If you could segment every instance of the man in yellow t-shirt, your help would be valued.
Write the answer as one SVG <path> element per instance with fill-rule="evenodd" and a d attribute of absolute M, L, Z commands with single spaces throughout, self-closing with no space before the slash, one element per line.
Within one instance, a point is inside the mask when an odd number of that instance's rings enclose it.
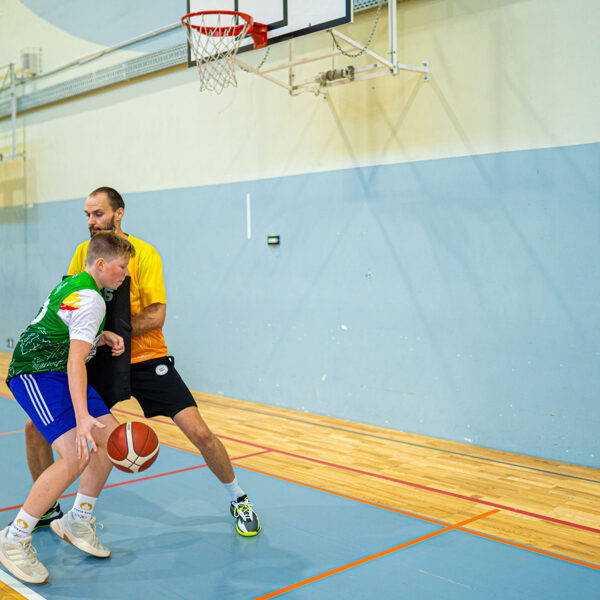
<path fill-rule="evenodd" d="M 162 329 L 166 312 L 166 294 L 162 271 L 162 261 L 156 249 L 149 244 L 129 234 L 124 234 L 134 247 L 137 255 L 132 258 L 128 267 L 131 279 L 130 284 L 130 301 L 132 326 L 131 351 L 131 363 L 134 364 L 153 359 L 169 356 Z M 85 259 L 89 240 L 78 245 L 68 270 L 68 275 L 75 275 L 85 270 Z"/>
<path fill-rule="evenodd" d="M 192 395 L 175 368 L 173 357 L 169 355 L 162 330 L 166 314 L 166 296 L 160 255 L 153 246 L 122 231 L 121 226 L 125 206 L 121 195 L 111 187 L 102 187 L 93 191 L 85 201 L 84 209 L 91 238 L 101 230 L 113 230 L 130 241 L 135 249 L 135 256 L 129 261 L 131 325 L 131 357 L 130 376 L 131 394 L 137 399 L 146 417 L 162 415 L 170 417 L 192 443 L 200 450 L 207 465 L 226 488 L 230 497 L 230 513 L 236 520 L 236 531 L 244 537 L 256 536 L 262 529 L 258 517 L 235 475 L 228 454 L 222 443 L 211 431 L 202 418 Z M 34 479 L 53 461 L 52 451 L 30 420 L 26 427 L 26 441 L 29 468 Z M 84 271 L 88 240 L 77 247 L 67 274 L 74 275 Z M 116 402 L 105 399 L 110 409 Z"/>

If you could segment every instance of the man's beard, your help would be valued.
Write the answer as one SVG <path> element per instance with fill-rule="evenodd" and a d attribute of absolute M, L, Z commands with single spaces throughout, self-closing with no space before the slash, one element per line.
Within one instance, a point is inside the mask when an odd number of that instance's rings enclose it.
<path fill-rule="evenodd" d="M 106 227 L 100 228 L 94 228 L 90 227 L 89 230 L 90 234 L 90 238 L 91 238 L 99 231 L 114 231 L 115 229 L 115 216 L 113 215 L 110 222 Z"/>

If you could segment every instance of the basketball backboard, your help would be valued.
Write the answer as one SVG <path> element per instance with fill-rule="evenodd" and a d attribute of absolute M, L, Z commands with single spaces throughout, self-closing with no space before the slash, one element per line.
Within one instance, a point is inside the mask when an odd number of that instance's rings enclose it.
<path fill-rule="evenodd" d="M 255 21 L 268 25 L 268 37 L 269 45 L 335 27 L 352 21 L 352 12 L 353 4 L 352 0 L 186 0 L 185 6 L 186 14 L 207 10 L 226 10 L 242 12 L 251 15 Z M 241 43 L 240 52 L 253 49 L 252 41 L 249 37 Z M 190 66 L 195 63 L 190 58 Z"/>

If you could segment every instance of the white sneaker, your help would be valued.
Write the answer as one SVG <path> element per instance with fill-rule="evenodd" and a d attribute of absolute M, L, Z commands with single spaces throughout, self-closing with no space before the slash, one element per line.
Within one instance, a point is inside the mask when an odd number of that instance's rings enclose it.
<path fill-rule="evenodd" d="M 48 572 L 42 563 L 37 560 L 35 548 L 31 544 L 32 536 L 15 540 L 8 540 L 7 535 L 9 527 L 6 528 L 0 532 L 0 563 L 11 573 L 18 578 L 25 582 L 39 584 L 48 581 Z"/>
<path fill-rule="evenodd" d="M 50 527 L 55 534 L 84 552 L 99 558 L 107 558 L 111 556 L 111 551 L 100 543 L 96 534 L 95 516 L 88 521 L 74 519 L 70 511 L 60 519 L 56 519 L 50 523 Z"/>

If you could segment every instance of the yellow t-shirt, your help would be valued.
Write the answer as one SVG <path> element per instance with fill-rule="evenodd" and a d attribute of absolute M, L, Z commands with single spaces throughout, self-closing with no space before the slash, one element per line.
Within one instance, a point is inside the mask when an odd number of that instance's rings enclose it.
<path fill-rule="evenodd" d="M 143 309 L 152 304 L 157 303 L 166 304 L 166 295 L 164 281 L 162 273 L 162 262 L 160 256 L 154 247 L 147 243 L 128 234 L 128 239 L 135 248 L 135 256 L 129 260 L 128 268 L 131 279 L 130 296 L 131 312 L 132 316 L 141 313 Z M 135 363 L 169 355 L 161 327 L 138 336 L 132 337 L 131 362 Z M 85 270 L 89 240 L 80 244 L 76 250 L 68 270 L 68 275 L 75 275 Z"/>

